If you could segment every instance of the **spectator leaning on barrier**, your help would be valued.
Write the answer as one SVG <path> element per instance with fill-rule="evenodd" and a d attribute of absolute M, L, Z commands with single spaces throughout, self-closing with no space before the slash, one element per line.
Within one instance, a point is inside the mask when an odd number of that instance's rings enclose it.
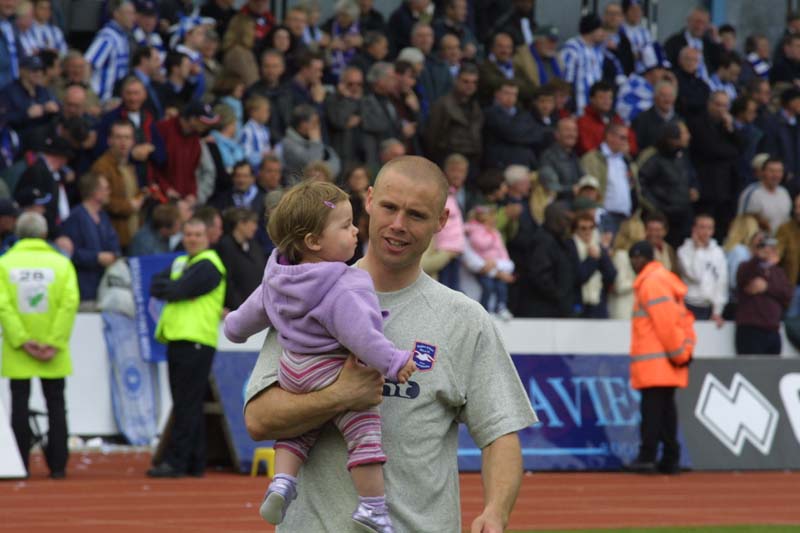
<path fill-rule="evenodd" d="M 631 340 L 631 387 L 641 391 L 641 441 L 638 456 L 626 468 L 633 472 L 677 474 L 680 470 L 680 446 L 677 439 L 678 418 L 675 397 L 675 389 L 688 386 L 688 368 L 696 342 L 692 316 L 683 304 L 687 289 L 680 279 L 654 260 L 653 247 L 644 240 L 633 245 L 629 253 L 632 266 L 637 275 L 634 285 L 635 296 Z M 661 460 L 656 463 L 659 444 L 663 445 Z"/>
<path fill-rule="evenodd" d="M 198 218 L 191 218 L 183 226 L 183 242 L 187 255 L 179 256 L 168 269 L 154 277 L 150 289 L 150 294 L 167 302 L 161 313 L 155 334 L 158 341 L 167 344 L 170 389 L 173 400 L 173 424 L 162 462 L 146 472 L 149 477 L 182 477 L 188 475 L 200 477 L 204 474 L 206 455 L 206 437 L 203 410 L 203 402 L 218 338 L 218 331 L 226 293 L 226 270 L 216 252 L 210 249 L 206 224 Z"/>
<path fill-rule="evenodd" d="M 737 274 L 736 342 L 737 355 L 779 355 L 781 351 L 781 339 L 780 332 L 781 320 L 792 299 L 793 289 L 779 264 L 779 257 L 777 249 L 778 241 L 770 237 L 765 237 L 756 245 L 753 257 L 740 265 Z"/>
<path fill-rule="evenodd" d="M 72 372 L 69 344 L 79 300 L 79 291 L 75 270 L 70 261 L 44 240 L 48 234 L 47 223 L 42 215 L 28 212 L 20 216 L 16 226 L 16 233 L 20 240 L 0 259 L 0 322 L 3 332 L 2 361 L 2 376 L 10 379 L 11 397 L 11 424 L 24 465 L 28 470 L 31 435 L 28 404 L 32 377 L 39 377 L 46 402 L 48 415 L 48 438 L 44 456 L 53 479 L 65 478 L 68 456 L 67 439 L 68 435 L 64 395 L 65 377 Z"/>

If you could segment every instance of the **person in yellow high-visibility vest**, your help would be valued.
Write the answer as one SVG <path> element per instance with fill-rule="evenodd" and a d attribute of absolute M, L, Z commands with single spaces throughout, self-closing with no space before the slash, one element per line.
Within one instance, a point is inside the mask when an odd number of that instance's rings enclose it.
<path fill-rule="evenodd" d="M 31 378 L 39 376 L 48 411 L 48 433 L 45 457 L 52 479 L 65 478 L 68 457 L 66 412 L 64 395 L 65 377 L 72 372 L 69 343 L 79 303 L 79 291 L 76 273 L 71 261 L 45 241 L 48 231 L 46 219 L 40 214 L 28 211 L 18 218 L 15 231 L 20 240 L 0 258 L 0 323 L 2 327 L 2 376 L 10 378 L 12 426 L 24 464 L 27 470 L 31 443 L 28 404 Z"/>
<path fill-rule="evenodd" d="M 173 403 L 173 424 L 162 462 L 146 472 L 149 477 L 165 477 L 202 476 L 205 468 L 206 440 L 203 410 L 203 402 L 212 362 L 216 349 L 226 290 L 226 269 L 216 252 L 209 248 L 206 223 L 197 218 L 192 218 L 183 225 L 183 244 L 187 254 L 176 258 L 169 269 L 154 277 L 150 290 L 151 295 L 166 301 L 156 329 L 156 340 L 167 345 L 169 380 Z"/>

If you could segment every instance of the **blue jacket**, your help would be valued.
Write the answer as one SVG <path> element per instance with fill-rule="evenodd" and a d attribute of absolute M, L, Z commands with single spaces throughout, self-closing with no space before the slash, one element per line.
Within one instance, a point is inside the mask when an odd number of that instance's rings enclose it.
<path fill-rule="evenodd" d="M 74 247 L 72 259 L 77 272 L 81 301 L 96 300 L 98 287 L 105 268 L 98 263 L 97 256 L 99 252 L 108 251 L 120 256 L 121 251 L 118 237 L 107 214 L 101 210 L 99 224 L 95 222 L 82 204 L 74 208 L 68 218 L 62 225 L 62 232 L 72 240 Z"/>

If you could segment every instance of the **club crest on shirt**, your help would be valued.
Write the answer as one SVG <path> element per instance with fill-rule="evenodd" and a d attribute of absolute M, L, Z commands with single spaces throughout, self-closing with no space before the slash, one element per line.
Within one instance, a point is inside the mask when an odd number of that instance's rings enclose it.
<path fill-rule="evenodd" d="M 435 361 L 437 349 L 436 346 L 417 341 L 415 342 L 413 358 L 417 368 L 421 372 L 429 371 L 433 368 Z"/>

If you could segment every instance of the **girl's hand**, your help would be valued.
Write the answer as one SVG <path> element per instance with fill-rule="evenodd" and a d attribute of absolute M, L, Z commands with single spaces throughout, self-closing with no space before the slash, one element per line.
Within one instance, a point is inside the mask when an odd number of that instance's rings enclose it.
<path fill-rule="evenodd" d="M 407 362 L 402 369 L 398 372 L 397 378 L 399 383 L 406 383 L 410 377 L 416 370 L 416 365 L 413 358 L 413 352 L 409 358 Z"/>

